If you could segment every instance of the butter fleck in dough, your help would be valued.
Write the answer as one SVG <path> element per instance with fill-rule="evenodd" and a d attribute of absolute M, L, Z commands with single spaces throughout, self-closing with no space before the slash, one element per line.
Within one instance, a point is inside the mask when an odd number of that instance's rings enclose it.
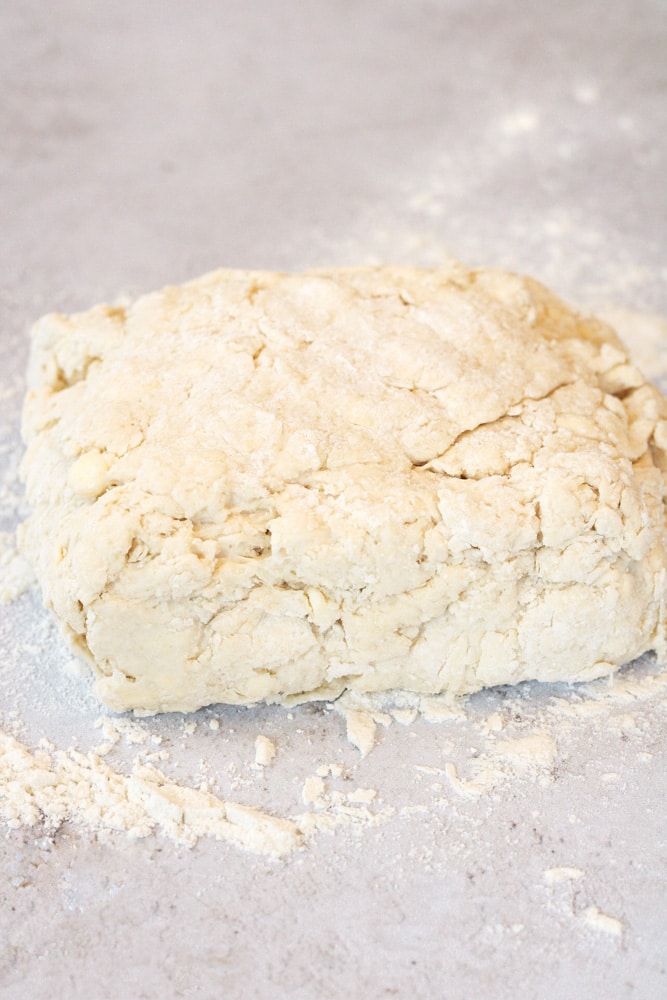
<path fill-rule="evenodd" d="M 211 703 L 290 702 L 393 689 L 459 694 L 526 679 L 579 681 L 600 677 L 651 648 L 666 656 L 667 538 L 667 402 L 641 375 L 609 326 L 571 311 L 537 282 L 500 271 L 471 271 L 457 264 L 446 269 L 344 268 L 293 275 L 225 270 L 139 298 L 128 308 L 101 306 L 76 316 L 48 315 L 34 327 L 23 431 L 27 449 L 22 469 L 33 513 L 21 530 L 20 545 L 36 572 L 44 598 L 74 650 L 91 665 L 100 699 L 116 710 L 190 711 Z"/>

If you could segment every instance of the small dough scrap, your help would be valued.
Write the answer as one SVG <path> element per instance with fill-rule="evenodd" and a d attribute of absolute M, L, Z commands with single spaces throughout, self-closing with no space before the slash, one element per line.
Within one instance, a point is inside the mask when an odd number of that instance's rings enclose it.
<path fill-rule="evenodd" d="M 22 466 L 32 513 L 21 532 L 21 549 L 33 565 L 46 603 L 75 651 L 92 666 L 100 699 L 115 710 L 188 711 L 217 702 L 241 704 L 335 698 L 346 690 L 466 694 L 487 686 L 525 681 L 582 681 L 604 675 L 650 649 L 666 656 L 667 552 L 667 401 L 640 374 L 610 326 L 575 313 L 534 280 L 454 264 L 441 270 L 365 266 L 287 274 L 225 270 L 139 298 L 126 308 L 101 306 L 74 316 L 48 315 L 34 327 L 22 432 L 28 449 Z"/>
<path fill-rule="evenodd" d="M 261 734 L 256 737 L 255 744 L 255 757 L 254 766 L 258 768 L 263 768 L 269 766 L 272 762 L 276 755 L 276 747 L 274 742 L 267 737 Z"/>

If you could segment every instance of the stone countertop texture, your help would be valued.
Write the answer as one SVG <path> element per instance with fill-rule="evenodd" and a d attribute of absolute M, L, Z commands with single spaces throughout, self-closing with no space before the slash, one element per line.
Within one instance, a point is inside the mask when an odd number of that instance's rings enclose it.
<path fill-rule="evenodd" d="M 667 329 L 656 317 L 667 313 L 667 17 L 662 0 L 535 0 L 369 0 L 212 2 L 4 0 L 0 16 L 0 531 L 12 532 L 22 512 L 15 471 L 28 325 L 47 310 L 70 311 L 188 279 L 218 266 L 282 269 L 374 262 L 432 265 L 449 258 L 532 273 L 574 304 L 620 318 L 650 377 L 666 375 Z M 300 789 L 319 767 L 337 762 L 350 789 L 373 787 L 382 821 L 323 832 L 283 861 L 251 855 L 208 838 L 189 848 L 162 837 L 97 836 L 73 826 L 0 831 L 0 998 L 290 997 L 301 1000 L 390 997 L 650 1000 L 667 995 L 665 909 L 666 704 L 664 694 L 576 717 L 576 725 L 541 724 L 555 694 L 578 705 L 587 696 L 528 687 L 478 696 L 462 721 L 378 727 L 376 748 L 362 761 L 339 715 L 314 705 L 292 710 L 215 708 L 196 713 L 194 733 L 176 715 L 144 722 L 171 754 L 164 768 L 185 785 L 212 776 L 227 797 L 283 815 L 304 811 Z M 33 591 L 0 608 L 0 724 L 32 748 L 44 737 L 59 747 L 96 745 L 98 715 L 87 680 L 65 670 L 70 660 Z M 462 784 L 483 749 L 480 722 L 496 714 L 519 734 L 545 726 L 557 750 L 550 770 L 516 776 L 486 794 Z M 278 748 L 274 765 L 253 770 L 255 738 L 264 733 Z"/>

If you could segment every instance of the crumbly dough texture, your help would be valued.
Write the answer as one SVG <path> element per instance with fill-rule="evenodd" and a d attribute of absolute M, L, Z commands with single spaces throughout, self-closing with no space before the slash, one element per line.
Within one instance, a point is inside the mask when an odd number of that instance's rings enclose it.
<path fill-rule="evenodd" d="M 23 527 L 21 543 L 65 637 L 94 670 L 99 698 L 116 710 L 189 711 L 210 703 L 285 702 L 393 689 L 459 694 L 527 679 L 578 681 L 597 677 L 651 649 L 666 655 L 667 541 L 667 402 L 633 365 L 614 332 L 602 322 L 575 314 L 537 282 L 510 274 L 452 266 L 445 269 L 344 268 L 293 275 L 225 270 L 139 298 L 128 308 L 101 306 L 75 316 L 49 315 L 35 325 L 24 415 L 24 476 L 33 513 Z"/>

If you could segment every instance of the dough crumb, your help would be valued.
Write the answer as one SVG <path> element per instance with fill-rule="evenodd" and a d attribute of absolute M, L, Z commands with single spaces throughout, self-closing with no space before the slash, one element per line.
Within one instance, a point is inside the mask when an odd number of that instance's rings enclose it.
<path fill-rule="evenodd" d="M 105 741 L 114 744 L 118 743 L 122 737 L 130 745 L 142 745 L 152 738 L 152 733 L 141 724 L 126 718 L 109 716 L 101 716 L 95 722 L 95 727 L 101 729 Z"/>
<path fill-rule="evenodd" d="M 391 715 L 395 721 L 402 725 L 407 726 L 411 725 L 417 717 L 418 713 L 416 708 L 412 708 L 404 709 L 396 708 L 391 711 Z"/>
<path fill-rule="evenodd" d="M 335 778 L 341 777 L 343 773 L 343 766 L 339 764 L 323 764 L 318 766 L 315 773 L 320 777 L 325 778 L 329 776 L 329 775 Z"/>
<path fill-rule="evenodd" d="M 544 871 L 544 879 L 547 884 L 551 885 L 572 880 L 577 880 L 584 877 L 584 870 L 574 867 L 559 867 L 550 869 Z"/>
<path fill-rule="evenodd" d="M 259 768 L 263 768 L 271 764 L 276 755 L 276 747 L 273 741 L 263 735 L 258 735 L 255 741 L 255 767 Z"/>
<path fill-rule="evenodd" d="M 594 930 L 614 936 L 621 936 L 625 929 L 624 923 L 620 920 L 603 912 L 595 905 L 591 905 L 584 911 L 584 918 L 589 927 Z"/>
<path fill-rule="evenodd" d="M 368 712 L 357 710 L 348 710 L 345 714 L 347 739 L 360 751 L 362 758 L 367 756 L 374 747 L 376 739 L 376 725 L 372 715 Z"/>
<path fill-rule="evenodd" d="M 494 712 L 483 721 L 481 728 L 485 735 L 491 735 L 500 732 L 504 729 L 505 722 L 502 716 L 499 712 Z"/>
<path fill-rule="evenodd" d="M 325 787 L 323 779 L 316 775 L 306 778 L 303 788 L 302 795 L 302 799 L 305 805 L 313 804 L 319 806 L 323 806 L 324 802 L 323 798 Z"/>
<path fill-rule="evenodd" d="M 377 797 L 377 790 L 372 788 L 363 788 L 361 787 L 348 794 L 347 798 L 350 802 L 370 804 Z"/>

